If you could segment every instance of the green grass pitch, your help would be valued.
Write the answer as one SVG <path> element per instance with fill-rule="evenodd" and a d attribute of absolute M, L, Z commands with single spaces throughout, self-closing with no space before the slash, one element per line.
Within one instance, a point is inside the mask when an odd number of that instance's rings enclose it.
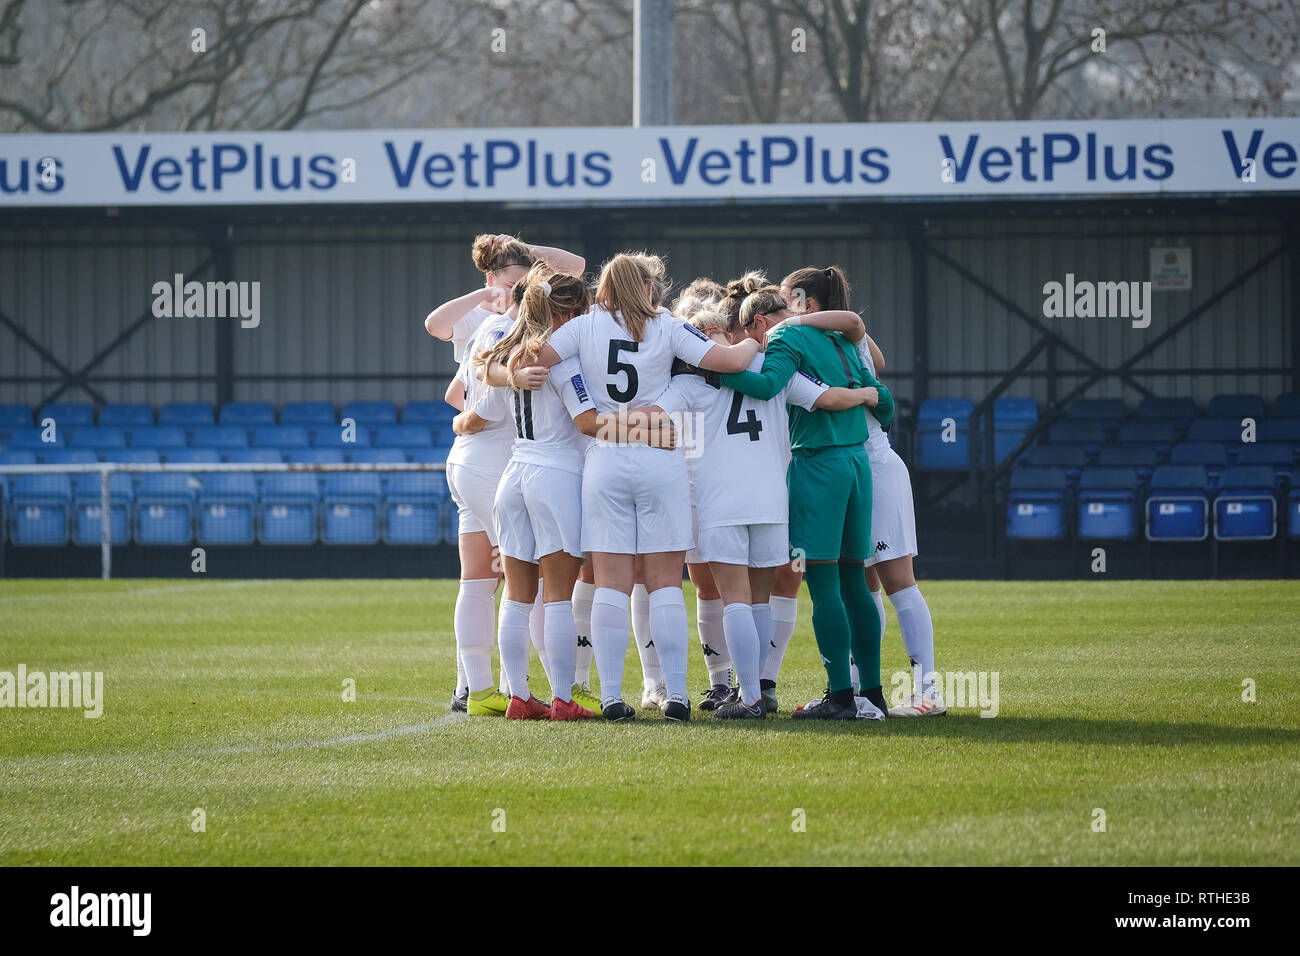
<path fill-rule="evenodd" d="M 72 710 L 0 708 L 0 857 L 8 864 L 472 864 L 1290 864 L 1300 863 L 1300 590 L 1296 582 L 924 583 L 935 620 L 939 670 L 999 672 L 999 714 L 989 720 L 972 707 L 935 719 L 808 726 L 787 719 L 792 705 L 819 696 L 824 680 L 812 636 L 806 594 L 780 688 L 782 714 L 763 725 L 728 725 L 698 713 L 687 727 L 642 714 L 631 725 L 519 723 L 447 713 L 453 681 L 452 581 L 0 581 L 0 671 L 103 671 L 105 711 L 97 721 Z M 885 640 L 885 677 L 907 666 L 891 610 Z M 640 669 L 629 647 L 626 697 L 639 705 Z M 693 695 L 707 683 L 693 635 L 690 684 Z M 206 830 L 194 832 L 194 809 L 205 812 Z M 342 699 L 348 678 L 356 682 L 355 702 Z M 1255 702 L 1242 700 L 1246 681 L 1254 681 Z M 535 661 L 534 687 L 546 685 Z"/>

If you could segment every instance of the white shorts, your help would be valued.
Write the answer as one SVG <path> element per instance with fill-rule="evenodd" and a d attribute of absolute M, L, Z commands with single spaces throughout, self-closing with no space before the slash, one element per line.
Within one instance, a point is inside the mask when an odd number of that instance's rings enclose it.
<path fill-rule="evenodd" d="M 694 544 L 689 483 L 684 456 L 680 453 L 642 446 L 619 446 L 595 445 L 587 452 L 582 485 L 582 547 L 583 551 L 622 554 L 648 554 L 691 550 Z"/>
<path fill-rule="evenodd" d="M 760 568 L 769 568 L 786 564 L 790 559 L 788 523 L 766 523 L 764 524 L 732 525 L 704 529 L 699 532 L 697 549 L 703 561 Z"/>
<path fill-rule="evenodd" d="M 872 554 L 864 562 L 866 566 L 918 553 L 917 546 L 913 498 L 910 477 L 906 465 L 891 448 L 888 452 L 871 457 L 873 497 L 872 504 Z"/>
<path fill-rule="evenodd" d="M 697 544 L 685 554 L 685 563 L 690 564 L 702 564 L 708 562 L 702 555 L 699 548 L 700 535 L 698 517 L 698 510 L 694 498 L 694 489 L 692 483 L 691 492 L 692 490 L 691 512 L 693 536 Z"/>
<path fill-rule="evenodd" d="M 495 547 L 498 542 L 497 528 L 494 516 L 494 503 L 497 486 L 501 476 L 477 472 L 459 465 L 447 464 L 446 475 L 451 495 L 459 510 L 459 535 L 486 531 L 490 542 Z"/>
<path fill-rule="evenodd" d="M 581 533 L 582 480 L 580 476 L 561 469 L 532 463 L 512 461 L 507 467 L 497 488 L 495 502 L 500 551 L 504 556 L 536 564 L 542 557 L 560 551 L 582 558 Z"/>

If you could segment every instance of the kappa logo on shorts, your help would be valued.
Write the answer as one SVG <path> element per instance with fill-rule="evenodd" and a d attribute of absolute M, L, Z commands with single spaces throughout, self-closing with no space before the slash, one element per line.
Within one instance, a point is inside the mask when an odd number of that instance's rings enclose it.
<path fill-rule="evenodd" d="M 878 541 L 875 547 L 875 551 L 880 552 L 888 549 L 887 543 L 883 541 Z"/>

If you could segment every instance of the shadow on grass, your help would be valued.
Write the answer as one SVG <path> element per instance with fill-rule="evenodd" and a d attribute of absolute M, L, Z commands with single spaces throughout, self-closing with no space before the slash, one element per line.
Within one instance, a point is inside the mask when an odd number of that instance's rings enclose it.
<path fill-rule="evenodd" d="M 763 729 L 779 733 L 802 733 L 858 736 L 864 739 L 910 737 L 1004 743 L 1111 745 L 1118 746 L 1134 745 L 1168 747 L 1216 745 L 1253 746 L 1300 744 L 1300 728 L 1238 726 L 1219 724 L 1021 716 L 982 718 L 978 714 L 958 715 L 951 713 L 940 717 L 898 718 L 885 721 L 805 721 L 778 717 L 759 723 L 752 721 L 727 722 L 708 718 L 691 720 L 687 733 L 704 727 L 720 732 Z"/>

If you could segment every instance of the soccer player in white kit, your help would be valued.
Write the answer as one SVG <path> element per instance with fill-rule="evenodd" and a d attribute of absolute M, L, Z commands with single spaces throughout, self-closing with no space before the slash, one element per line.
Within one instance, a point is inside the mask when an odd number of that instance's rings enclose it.
<path fill-rule="evenodd" d="M 512 696 L 506 717 L 517 719 L 589 719 L 598 715 L 573 699 L 579 687 L 568 685 L 576 664 L 577 632 L 570 598 L 584 558 L 580 542 L 583 458 L 590 440 L 582 432 L 619 431 L 619 416 L 598 415 L 590 398 L 576 357 L 557 364 L 540 389 L 512 391 L 510 398 L 516 433 L 511 459 L 496 490 L 496 511 L 501 552 L 505 560 L 506 595 L 501 608 L 498 641 Z M 536 361 L 538 349 L 554 331 L 589 306 L 590 294 L 580 277 L 561 274 L 539 264 L 526 276 L 519 318 L 506 337 L 499 341 L 487 358 L 509 369 Z M 541 568 L 548 652 L 556 683 L 550 709 L 532 696 L 527 687 L 528 618 L 538 587 Z"/>
<path fill-rule="evenodd" d="M 628 605 L 634 574 L 634 555 L 643 555 L 649 595 L 651 633 L 659 653 L 669 697 L 662 711 L 669 721 L 687 721 L 691 711 L 686 689 L 688 630 L 681 581 L 685 552 L 694 545 L 685 460 L 683 454 L 599 441 L 588 451 L 583 474 L 583 549 L 592 553 L 596 582 L 591 629 L 601 686 L 603 717 L 615 721 L 630 720 L 636 712 L 622 700 L 623 663 L 630 620 Z M 654 404 L 668 386 L 674 357 L 707 370 L 725 372 L 745 370 L 757 352 L 757 342 L 724 347 L 653 304 L 662 300 L 668 285 L 661 260 L 653 256 L 621 254 L 605 265 L 598 285 L 595 308 L 557 330 L 540 352 L 540 365 L 551 366 L 576 355 L 598 411 Z"/>
<path fill-rule="evenodd" d="M 707 565 L 724 601 L 723 630 L 739 683 L 738 699 L 719 702 L 714 714 L 721 719 L 764 719 L 766 712 L 760 689 L 761 659 L 773 635 L 768 599 L 775 569 L 789 561 L 788 493 L 782 480 L 791 457 L 786 404 L 812 408 L 844 409 L 875 400 L 875 389 L 832 388 L 799 371 L 781 392 L 769 400 L 752 399 L 721 385 L 717 376 L 682 367 L 657 405 L 671 414 L 695 413 L 701 453 L 693 467 L 698 525 L 696 552 Z M 719 344 L 729 343 L 722 312 L 696 311 L 689 322 Z M 758 372 L 763 358 L 756 355 L 749 368 Z"/>
<path fill-rule="evenodd" d="M 884 622 L 882 587 L 894 607 L 905 649 L 913 669 L 913 692 L 898 704 L 889 708 L 889 717 L 940 716 L 946 712 L 935 670 L 933 624 L 930 612 L 914 576 L 913 558 L 918 554 L 912 490 L 906 465 L 889 444 L 888 436 L 874 419 L 868 416 L 869 434 L 866 446 L 871 465 L 873 488 L 872 533 L 875 549 L 865 563 L 868 585 Z M 782 281 L 782 290 L 794 311 L 801 302 L 805 312 L 818 312 L 828 303 L 847 309 L 849 291 L 846 277 L 837 266 L 827 268 L 805 267 L 790 274 Z M 864 364 L 874 376 L 884 367 L 884 355 L 863 327 L 858 333 L 841 330 L 856 346 Z M 799 321 L 822 328 L 837 328 L 828 319 L 806 314 Z"/>
<path fill-rule="evenodd" d="M 509 706 L 503 694 L 488 694 L 483 675 L 491 685 L 490 657 L 495 609 L 494 595 L 500 576 L 494 564 L 495 530 L 491 517 L 492 493 L 510 452 L 508 421 L 486 429 L 487 437 L 462 431 L 457 435 L 448 464 L 448 482 L 459 511 L 460 584 L 454 617 L 457 646 L 458 675 L 452 710 L 468 710 L 476 714 L 501 714 Z M 563 250 L 527 245 L 513 236 L 484 234 L 475 238 L 471 249 L 474 266 L 485 275 L 485 287 L 438 306 L 426 317 L 425 328 L 433 337 L 452 342 L 456 360 L 463 364 L 448 390 L 447 401 L 462 411 L 471 392 L 465 359 L 473 355 L 470 344 L 484 323 L 498 318 L 510 306 L 512 288 L 539 257 L 557 267 L 581 273 L 586 261 Z M 471 660 L 467 662 L 463 650 L 470 646 Z M 471 686 L 468 663 L 475 676 Z M 471 706 L 470 692 L 478 693 Z M 507 325 L 492 330 L 502 333 Z"/>

